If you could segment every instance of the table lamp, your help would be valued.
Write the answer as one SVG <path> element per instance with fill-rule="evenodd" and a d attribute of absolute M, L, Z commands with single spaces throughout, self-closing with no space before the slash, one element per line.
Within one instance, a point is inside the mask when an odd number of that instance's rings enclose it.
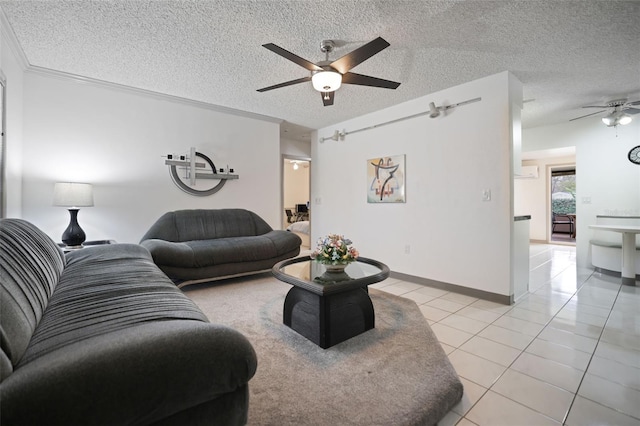
<path fill-rule="evenodd" d="M 79 207 L 89 207 L 94 205 L 93 196 L 92 185 L 84 183 L 56 183 L 54 189 L 54 206 L 70 207 L 68 209 L 70 216 L 70 223 L 62 235 L 62 242 L 67 246 L 71 248 L 76 248 L 81 247 L 86 238 L 85 233 L 78 223 L 77 218 Z"/>

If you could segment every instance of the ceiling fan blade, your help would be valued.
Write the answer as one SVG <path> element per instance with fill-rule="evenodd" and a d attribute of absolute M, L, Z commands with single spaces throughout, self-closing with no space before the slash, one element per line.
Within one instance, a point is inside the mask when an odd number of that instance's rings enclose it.
<path fill-rule="evenodd" d="M 272 43 L 268 43 L 263 45 L 262 46 L 275 53 L 293 62 L 310 71 L 322 71 L 322 68 L 309 61 L 294 54 Z"/>
<path fill-rule="evenodd" d="M 583 118 L 598 114 L 606 111 L 607 110 L 603 110 L 601 111 L 600 111 L 592 113 L 578 117 L 568 120 L 570 121 L 574 121 Z"/>
<path fill-rule="evenodd" d="M 368 86 L 392 89 L 396 89 L 401 83 L 360 74 L 348 72 L 342 76 L 342 83 L 349 84 Z"/>
<path fill-rule="evenodd" d="M 329 106 L 333 105 L 334 101 L 334 99 L 335 91 L 331 92 L 321 92 L 321 94 L 324 106 Z"/>
<path fill-rule="evenodd" d="M 624 111 L 628 113 L 629 114 L 636 114 L 640 113 L 640 99 L 639 101 L 629 102 L 624 105 L 622 109 Z"/>
<path fill-rule="evenodd" d="M 343 74 L 347 73 L 351 69 L 361 63 L 388 47 L 390 45 L 387 41 L 380 37 L 379 37 L 366 44 L 343 56 L 330 64 L 331 67 Z"/>
<path fill-rule="evenodd" d="M 305 82 L 311 81 L 311 77 L 309 76 L 298 79 L 285 82 L 271 86 L 259 89 L 256 90 L 259 92 L 263 92 L 288 86 Z"/>
<path fill-rule="evenodd" d="M 591 105 L 593 106 L 582 106 L 582 108 L 610 108 L 610 106 L 606 105 L 595 106 Z"/>

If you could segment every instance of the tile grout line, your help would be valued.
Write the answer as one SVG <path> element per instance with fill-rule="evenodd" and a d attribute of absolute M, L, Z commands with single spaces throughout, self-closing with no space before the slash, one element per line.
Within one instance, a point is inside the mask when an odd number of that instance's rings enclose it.
<path fill-rule="evenodd" d="M 553 316 L 542 328 L 538 333 L 527 346 L 520 351 L 520 353 L 492 383 L 486 390 L 482 395 L 467 411 L 464 416 L 462 416 L 460 420 L 463 418 L 469 421 L 472 421 L 466 418 L 466 414 L 468 414 L 473 409 L 486 393 L 490 391 L 493 387 L 503 376 L 520 357 L 526 350 L 538 337 L 546 328 L 556 317 L 557 313 L 553 315 Z M 523 404 L 501 394 L 498 394 L 515 403 L 523 406 L 541 415 L 554 421 L 557 421 L 549 416 Z M 558 311 L 558 314 L 569 302 L 582 288 L 588 279 L 586 279 L 583 283 L 571 296 L 562 306 Z M 562 424 L 564 424 L 564 420 L 567 417 L 579 388 L 579 385 L 574 395 L 572 402 L 566 412 L 562 421 Z M 494 322 L 506 315 L 510 311 L 507 311 L 498 318 Z M 521 373 L 527 376 L 535 379 L 540 380 L 536 378 L 525 373 Z M 450 353 L 453 353 L 460 348 L 456 348 L 456 349 Z M 538 289 L 542 288 L 545 285 L 538 287 Z M 553 280 L 549 280 L 550 281 L 544 285 L 548 284 Z M 583 376 L 583 378 L 586 373 L 586 368 Z M 593 273 L 588 276 L 590 277 L 594 274 Z M 464 378 L 468 381 L 470 379 Z M 556 386 L 551 384 L 549 385 Z M 461 351 L 465 352 L 464 350 Z"/>
<path fill-rule="evenodd" d="M 603 334 L 604 334 L 606 326 L 611 316 L 611 314 L 616 303 L 622 290 L 622 283 L 619 288 L 608 315 L 606 320 L 598 337 L 597 342 L 586 366 L 584 373 L 581 378 L 573 398 L 566 413 L 562 422 L 563 425 L 566 425 L 566 422 L 577 397 L 581 386 L 584 380 L 590 365 L 594 357 L 601 340 Z M 609 408 L 617 412 L 627 415 L 626 413 L 622 413 L 618 410 L 612 407 L 608 407 L 596 401 L 583 397 L 584 398 L 606 408 Z M 633 415 L 629 417 L 635 418 Z"/>

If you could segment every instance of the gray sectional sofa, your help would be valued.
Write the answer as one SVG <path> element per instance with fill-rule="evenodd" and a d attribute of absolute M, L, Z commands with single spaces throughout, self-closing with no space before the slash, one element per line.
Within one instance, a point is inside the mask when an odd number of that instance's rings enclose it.
<path fill-rule="evenodd" d="M 88 425 L 99 424 L 128 425 L 233 425 L 246 423 L 248 408 L 248 383 L 256 371 L 256 355 L 249 341 L 237 331 L 221 325 L 211 324 L 197 306 L 180 291 L 153 262 L 148 251 L 139 245 L 119 244 L 90 247 L 64 255 L 53 241 L 32 224 L 18 219 L 1 219 L 0 224 L 0 347 L 0 409 L 2 425 Z"/>
<path fill-rule="evenodd" d="M 202 209 L 198 210 L 181 210 L 166 213 L 157 220 L 141 239 L 141 245 L 149 250 L 155 263 L 179 286 L 191 283 L 269 270 L 277 262 L 299 255 L 302 241 L 298 235 L 282 230 L 274 230 L 261 218 L 253 212 L 242 209 Z"/>

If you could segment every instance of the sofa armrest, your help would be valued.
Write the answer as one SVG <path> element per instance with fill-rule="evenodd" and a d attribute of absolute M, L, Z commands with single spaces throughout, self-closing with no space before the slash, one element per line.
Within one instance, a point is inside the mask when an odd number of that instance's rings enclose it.
<path fill-rule="evenodd" d="M 256 355 L 249 341 L 239 332 L 221 325 L 182 320 L 150 323 L 88 339 L 66 346 L 23 365 L 0 384 L 0 399 L 3 425 L 24 424 L 148 424 L 216 398 L 246 385 L 255 373 L 257 365 Z"/>
<path fill-rule="evenodd" d="M 150 252 L 154 262 L 157 265 L 193 264 L 195 255 L 191 247 L 183 242 L 173 242 L 157 239 L 149 239 L 141 242 L 140 245 L 146 248 Z"/>

